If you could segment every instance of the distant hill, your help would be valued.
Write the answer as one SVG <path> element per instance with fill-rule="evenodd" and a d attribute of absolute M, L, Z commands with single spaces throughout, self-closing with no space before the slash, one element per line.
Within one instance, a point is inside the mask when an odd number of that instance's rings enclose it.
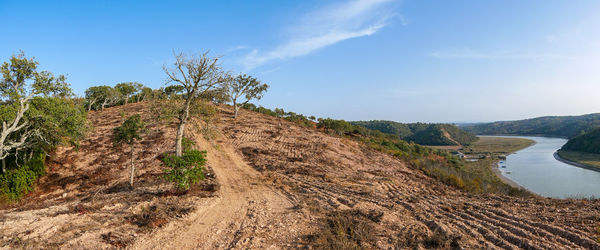
<path fill-rule="evenodd" d="M 582 152 L 600 154 L 600 127 L 587 133 L 577 136 L 574 138 L 569 140 L 560 150 Z"/>
<path fill-rule="evenodd" d="M 459 127 L 464 130 L 475 134 L 496 135 L 534 135 L 558 137 L 572 138 L 590 131 L 600 126 L 600 113 L 596 113 L 578 116 L 548 116 L 522 120 L 512 121 L 503 121 L 463 126 Z"/>
<path fill-rule="evenodd" d="M 438 124 L 416 123 L 400 123 L 391 121 L 379 120 L 375 120 L 371 121 L 359 121 L 351 122 L 351 124 L 361 126 L 369 129 L 381 131 L 381 132 L 396 135 L 406 141 L 411 141 L 423 145 L 467 145 L 477 140 L 476 136 L 470 133 L 466 132 L 455 126 L 450 124 Z"/>

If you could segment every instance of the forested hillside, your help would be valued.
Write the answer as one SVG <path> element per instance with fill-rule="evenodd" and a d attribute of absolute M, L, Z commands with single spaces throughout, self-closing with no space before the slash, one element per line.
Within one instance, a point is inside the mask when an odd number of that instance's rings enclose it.
<path fill-rule="evenodd" d="M 591 131 L 595 128 L 600 127 L 600 113 L 596 113 L 578 116 L 548 116 L 522 120 L 512 121 L 503 121 L 465 126 L 460 126 L 464 130 L 475 134 L 496 135 L 537 135 L 572 138 Z"/>
<path fill-rule="evenodd" d="M 574 151 L 590 153 L 600 154 L 600 127 L 592 131 L 578 136 L 574 138 L 569 140 L 561 149 L 567 151 Z"/>
<path fill-rule="evenodd" d="M 407 141 L 411 141 L 423 145 L 458 145 L 456 144 L 467 145 L 477 140 L 476 136 L 470 133 L 466 132 L 455 126 L 450 124 L 438 124 L 416 123 L 400 123 L 391 121 L 377 120 L 372 121 L 359 121 L 351 122 L 352 124 L 364 127 L 369 129 L 376 130 L 386 133 L 396 135 L 402 139 Z"/>

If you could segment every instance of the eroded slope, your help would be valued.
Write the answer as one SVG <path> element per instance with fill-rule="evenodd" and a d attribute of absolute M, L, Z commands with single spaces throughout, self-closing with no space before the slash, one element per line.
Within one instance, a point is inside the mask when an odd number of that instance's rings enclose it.
<path fill-rule="evenodd" d="M 458 191 L 425 176 L 417 170 L 410 169 L 397 159 L 370 149 L 351 140 L 327 135 L 280 119 L 244 111 L 236 121 L 227 116 L 223 116 L 223 131 L 230 139 L 232 144 L 241 151 L 253 167 L 267 175 L 275 176 L 280 182 L 295 206 L 322 216 L 326 222 L 333 211 L 351 211 L 358 216 L 368 217 L 373 230 L 373 236 L 366 242 L 359 242 L 365 247 L 414 247 L 515 248 L 549 249 L 570 248 L 600 249 L 596 233 L 600 216 L 600 201 L 562 200 L 539 198 L 519 198 L 491 195 L 471 195 Z M 307 244 L 319 243 L 317 235 L 308 235 L 303 242 Z"/>

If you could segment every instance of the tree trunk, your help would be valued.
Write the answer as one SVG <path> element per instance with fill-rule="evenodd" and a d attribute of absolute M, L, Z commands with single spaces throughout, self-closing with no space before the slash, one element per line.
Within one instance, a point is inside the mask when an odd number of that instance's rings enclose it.
<path fill-rule="evenodd" d="M 88 112 L 91 111 L 91 108 L 93 104 L 93 102 L 90 102 L 88 105 Z"/>
<path fill-rule="evenodd" d="M 4 157 L 2 160 L 2 172 L 3 174 L 6 173 L 6 161 Z"/>
<path fill-rule="evenodd" d="M 128 96 L 125 96 L 125 103 L 123 104 L 127 104 L 128 102 Z"/>
<path fill-rule="evenodd" d="M 101 111 L 103 111 L 105 106 L 107 103 L 108 102 L 104 101 L 101 106 Z"/>
<path fill-rule="evenodd" d="M 184 133 L 185 125 L 189 116 L 189 108 L 191 100 L 187 99 L 189 100 L 186 100 L 184 108 L 181 113 L 179 118 L 180 122 L 177 133 L 176 138 L 176 156 L 181 157 L 183 152 L 182 145 L 182 141 Z"/>
<path fill-rule="evenodd" d="M 131 166 L 130 183 L 130 188 L 133 189 L 134 173 L 135 169 L 134 164 L 134 148 L 133 143 L 130 148 L 131 158 Z"/>
<path fill-rule="evenodd" d="M 177 133 L 176 138 L 176 156 L 181 157 L 182 155 L 182 142 L 185 125 L 185 123 L 184 121 L 180 121 L 180 124 L 179 124 Z"/>
<path fill-rule="evenodd" d="M 239 108 L 236 102 L 236 100 L 233 101 L 234 111 L 234 119 L 236 119 L 238 115 L 238 112 Z"/>

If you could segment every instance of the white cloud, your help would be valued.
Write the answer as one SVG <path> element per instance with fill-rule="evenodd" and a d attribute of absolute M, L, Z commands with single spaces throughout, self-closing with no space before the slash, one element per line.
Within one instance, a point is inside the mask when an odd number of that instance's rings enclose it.
<path fill-rule="evenodd" d="M 266 51 L 253 50 L 248 54 L 242 58 L 241 62 L 247 70 L 252 69 L 272 61 L 280 60 L 284 60 L 295 57 L 306 55 L 314 51 L 337 43 L 348 39 L 372 35 L 387 25 L 388 21 L 393 15 L 389 7 L 389 3 L 393 0 L 355 0 L 347 2 L 326 6 L 304 15 L 296 26 L 287 28 L 288 39 L 284 42 L 273 48 Z"/>
<path fill-rule="evenodd" d="M 242 50 L 244 50 L 248 48 L 247 46 L 239 45 L 238 46 L 232 47 L 228 49 L 223 53 L 228 54 Z"/>

